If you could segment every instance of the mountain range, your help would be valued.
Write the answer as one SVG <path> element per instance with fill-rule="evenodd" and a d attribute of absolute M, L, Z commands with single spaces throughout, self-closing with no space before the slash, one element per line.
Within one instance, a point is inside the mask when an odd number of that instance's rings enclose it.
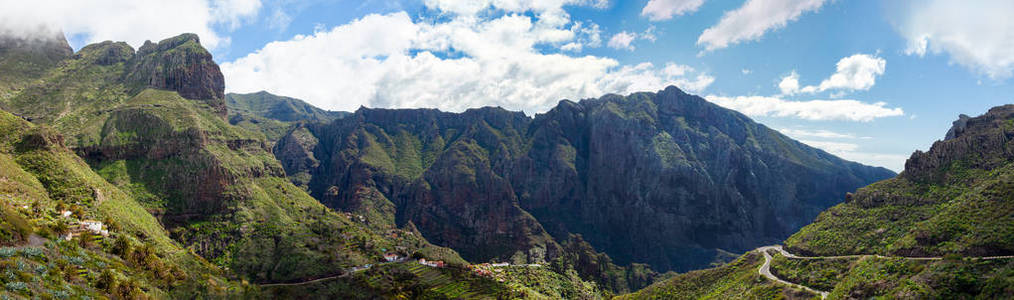
<path fill-rule="evenodd" d="M 12 275 L 1 278 L 8 294 L 23 297 L 80 296 L 126 298 L 256 297 L 377 298 L 607 298 L 620 293 L 628 296 L 729 297 L 753 295 L 805 297 L 809 294 L 758 279 L 756 269 L 765 258 L 753 248 L 784 242 L 786 250 L 802 255 L 880 254 L 885 256 L 1008 255 L 1012 252 L 1009 167 L 1012 109 L 1001 106 L 978 118 L 960 118 L 945 140 L 912 157 L 901 174 L 848 161 L 794 140 L 735 112 L 673 87 L 658 91 L 561 102 L 549 111 L 532 116 L 491 106 L 456 113 L 427 109 L 361 108 L 354 112 L 329 112 L 297 99 L 262 92 L 246 94 L 225 93 L 223 74 L 195 34 L 185 34 L 134 48 L 122 42 L 101 42 L 73 51 L 62 36 L 0 39 L 0 194 L 2 201 L 0 268 Z M 875 264 L 862 261 L 849 265 L 807 265 L 776 255 L 772 270 L 832 291 L 831 295 L 960 295 L 915 293 L 920 285 L 878 285 L 881 278 L 863 278 Z M 957 293 L 1001 295 L 1010 267 L 945 262 L 928 268 L 981 268 L 1001 282 L 949 290 Z M 817 278 L 801 271 L 819 267 L 841 272 Z M 490 274 L 482 273 L 487 263 L 507 263 Z M 414 260 L 441 261 L 447 267 L 427 267 Z M 932 289 L 937 283 L 911 279 Z M 906 273 L 891 278 L 922 278 Z"/>

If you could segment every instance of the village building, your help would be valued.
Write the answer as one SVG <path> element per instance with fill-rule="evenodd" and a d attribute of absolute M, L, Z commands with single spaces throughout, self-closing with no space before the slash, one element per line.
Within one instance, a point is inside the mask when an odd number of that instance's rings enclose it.
<path fill-rule="evenodd" d="M 385 253 L 384 256 L 385 261 L 389 262 L 393 262 L 397 261 L 401 259 L 401 256 L 397 254 L 393 253 Z"/>
<path fill-rule="evenodd" d="M 418 262 L 420 264 L 432 267 L 442 268 L 445 267 L 445 263 L 441 260 L 442 261 L 428 261 L 424 258 L 420 258 Z"/>
<path fill-rule="evenodd" d="M 103 236 L 108 236 L 108 230 L 103 229 L 103 224 L 101 221 L 89 220 L 84 220 L 79 223 L 80 228 L 82 231 L 86 230 L 96 234 L 100 234 Z"/>

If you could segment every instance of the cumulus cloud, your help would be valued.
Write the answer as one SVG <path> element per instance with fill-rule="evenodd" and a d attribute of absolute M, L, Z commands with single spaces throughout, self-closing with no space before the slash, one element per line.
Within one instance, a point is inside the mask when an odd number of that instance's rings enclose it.
<path fill-rule="evenodd" d="M 221 64 L 228 92 L 266 91 L 301 98 L 326 109 L 353 110 L 361 106 L 398 108 L 413 107 L 429 107 L 453 111 L 482 106 L 498 106 L 533 113 L 545 111 L 561 99 L 576 99 L 599 96 L 606 93 L 624 93 L 660 89 L 671 83 L 691 92 L 702 91 L 715 80 L 713 76 L 676 63 L 623 65 L 611 58 L 567 55 L 565 51 L 578 51 L 583 29 L 598 32 L 598 25 L 580 24 L 568 20 L 554 20 L 551 27 L 541 18 L 542 12 L 557 11 L 555 7 L 542 7 L 530 14 L 515 9 L 535 9 L 530 6 L 510 6 L 506 13 L 481 13 L 488 5 L 471 6 L 453 1 L 430 1 L 431 8 L 452 7 L 450 12 L 441 12 L 446 18 L 413 18 L 403 12 L 382 15 L 372 14 L 342 25 L 283 41 L 272 42 L 255 52 L 231 62 Z M 585 42 L 594 43 L 596 34 L 585 34 Z"/>
<path fill-rule="evenodd" d="M 915 1 L 904 14 L 903 20 L 897 28 L 908 41 L 907 54 L 922 56 L 928 53 L 938 54 L 947 53 L 952 61 L 975 71 L 980 72 L 994 79 L 1005 79 L 1011 77 L 1014 67 L 1014 22 L 1010 21 L 1011 12 L 1014 12 L 1014 1 L 1000 0 L 951 1 L 939 0 Z"/>
<path fill-rule="evenodd" d="M 779 83 L 778 86 L 782 93 L 782 94 L 789 95 L 794 94 L 798 92 L 800 88 L 799 81 L 799 75 L 794 71 L 788 75 L 784 76 Z"/>
<path fill-rule="evenodd" d="M 711 51 L 724 48 L 743 41 L 757 40 L 770 30 L 775 30 L 786 26 L 789 22 L 794 21 L 803 13 L 818 10 L 827 0 L 749 0 L 740 7 L 725 13 L 717 24 L 707 29 L 699 36 L 697 44 L 705 47 L 706 51 Z"/>
<path fill-rule="evenodd" d="M 628 32 L 624 31 L 614 35 L 608 42 L 608 46 L 615 49 L 623 49 L 631 51 L 635 50 L 635 47 L 630 44 L 636 39 L 636 35 Z"/>
<path fill-rule="evenodd" d="M 639 34 L 625 31 L 615 34 L 609 41 L 607 45 L 611 48 L 631 51 L 635 50 L 635 46 L 632 43 L 637 40 L 646 40 L 654 43 L 657 39 L 655 32 L 657 28 L 653 25 L 648 27 L 645 31 Z"/>
<path fill-rule="evenodd" d="M 790 95 L 798 93 L 811 93 L 823 92 L 829 90 L 838 90 L 842 93 L 847 91 L 864 90 L 868 90 L 874 86 L 878 76 L 884 74 L 886 67 L 886 60 L 880 57 L 864 54 L 857 54 L 840 59 L 836 66 L 836 72 L 826 79 L 822 81 L 819 85 L 800 87 L 799 80 L 799 75 L 794 71 L 790 74 L 782 78 L 778 86 L 782 93 L 786 95 Z"/>
<path fill-rule="evenodd" d="M 807 120 L 837 120 L 867 122 L 879 118 L 905 115 L 901 108 L 887 108 L 885 102 L 867 103 L 856 100 L 821 100 L 793 101 L 785 100 L 775 97 L 753 96 L 745 96 L 729 97 L 710 95 L 705 99 L 721 106 L 736 110 L 750 116 L 790 117 Z"/>
<path fill-rule="evenodd" d="M 658 21 L 669 20 L 674 16 L 678 16 L 697 11 L 700 6 L 704 3 L 704 0 L 650 0 L 643 8 L 641 12 L 641 16 L 646 16 L 652 21 Z"/>
<path fill-rule="evenodd" d="M 61 31 L 70 36 L 82 36 L 87 43 L 109 40 L 126 41 L 137 48 L 146 40 L 155 40 L 176 35 L 183 32 L 197 33 L 206 47 L 213 49 L 229 43 L 228 37 L 222 35 L 214 28 L 234 29 L 257 14 L 261 7 L 260 0 L 224 0 L 211 2 L 202 0 L 148 1 L 118 0 L 74 1 L 47 0 L 36 1 L 5 1 L 0 10 L 0 33 L 26 37 L 42 34 L 47 35 Z"/>

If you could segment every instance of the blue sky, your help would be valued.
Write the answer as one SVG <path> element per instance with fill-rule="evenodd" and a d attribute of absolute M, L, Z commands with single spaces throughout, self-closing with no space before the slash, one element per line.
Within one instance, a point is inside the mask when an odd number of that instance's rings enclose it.
<path fill-rule="evenodd" d="M 87 13 L 88 7 L 69 7 L 59 2 L 9 10 L 0 27 L 15 28 L 38 18 L 66 32 L 76 50 L 90 41 L 125 40 L 136 47 L 145 39 L 155 40 L 186 31 L 199 33 L 224 70 L 229 92 L 267 91 L 300 98 L 326 109 L 353 110 L 361 105 L 372 107 L 434 107 L 455 112 L 474 106 L 495 105 L 532 114 L 544 111 L 563 98 L 575 99 L 643 90 L 654 91 L 671 83 L 723 106 L 739 110 L 771 128 L 845 158 L 900 171 L 910 152 L 925 149 L 942 137 L 958 114 L 978 115 L 995 106 L 1014 102 L 1011 72 L 1014 67 L 1014 23 L 1005 21 L 1014 11 L 1010 1 L 736 0 L 550 0 L 302 1 L 234 0 L 222 1 L 182 0 L 177 4 L 141 5 L 127 1 L 107 0 L 121 11 Z M 66 17 L 52 11 L 68 10 Z"/>

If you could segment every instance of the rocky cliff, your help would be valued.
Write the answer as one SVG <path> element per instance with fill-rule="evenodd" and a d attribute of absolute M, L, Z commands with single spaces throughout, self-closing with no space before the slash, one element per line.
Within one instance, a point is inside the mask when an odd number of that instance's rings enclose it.
<path fill-rule="evenodd" d="M 474 109 L 458 114 L 426 110 L 395 110 L 361 109 L 351 116 L 328 124 L 307 124 L 275 146 L 275 153 L 284 164 L 287 173 L 310 177 L 309 191 L 330 206 L 342 210 L 391 211 L 362 203 L 379 202 L 383 208 L 393 204 L 396 222 L 412 221 L 430 240 L 459 250 L 467 259 L 496 259 L 541 260 L 557 256 L 556 244 L 575 232 L 620 263 L 645 262 L 660 270 L 684 270 L 705 266 L 730 251 L 736 252 L 781 239 L 807 223 L 822 210 L 842 200 L 846 191 L 895 175 L 886 169 L 863 166 L 796 142 L 741 115 L 671 87 L 657 93 L 637 93 L 625 97 L 614 95 L 579 102 L 563 101 L 549 112 L 532 117 L 495 108 Z M 313 146 L 292 143 L 306 140 L 307 131 L 319 140 Z M 312 156 L 320 163 L 304 163 Z"/>
<path fill-rule="evenodd" d="M 218 66 L 213 60 L 211 54 L 201 46 L 198 36 L 194 34 L 185 34 L 163 40 L 156 44 L 148 41 L 139 49 L 127 67 L 127 72 L 123 75 L 129 86 L 135 89 L 151 88 L 171 90 L 177 91 L 183 98 L 204 100 L 218 115 L 225 116 L 226 112 L 224 89 L 224 78 Z"/>

